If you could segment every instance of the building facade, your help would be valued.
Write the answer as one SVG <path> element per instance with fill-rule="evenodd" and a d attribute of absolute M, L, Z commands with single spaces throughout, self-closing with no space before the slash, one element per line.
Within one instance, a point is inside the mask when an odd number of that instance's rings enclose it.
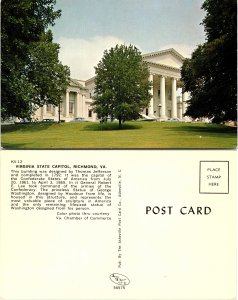
<path fill-rule="evenodd" d="M 145 109 L 143 113 L 148 116 L 153 118 L 154 117 L 162 119 L 175 118 L 182 119 L 186 109 L 188 97 L 188 93 L 182 93 L 181 70 L 182 65 L 185 58 L 175 50 L 172 48 L 170 49 L 164 50 L 143 55 L 143 59 L 148 65 L 150 72 L 149 80 L 152 82 L 151 95 L 152 95 L 149 107 Z"/>
<path fill-rule="evenodd" d="M 74 119 L 79 117 L 83 117 L 88 120 L 92 121 L 96 121 L 96 114 L 92 110 L 91 104 L 93 100 L 91 99 L 89 91 L 85 86 L 85 81 L 78 80 L 74 79 L 70 79 L 69 87 L 67 87 L 66 94 L 62 96 L 62 99 L 60 107 L 60 119 L 68 122 Z M 49 104 L 43 106 L 36 110 L 34 117 L 35 120 L 51 119 L 58 120 L 59 116 L 59 107 Z"/>
<path fill-rule="evenodd" d="M 143 116 L 149 119 L 158 118 L 162 119 L 175 118 L 182 119 L 186 109 L 186 104 L 188 96 L 187 93 L 181 93 L 182 82 L 181 81 L 181 67 L 183 63 L 184 57 L 172 48 L 166 50 L 145 54 L 143 56 L 143 60 L 148 64 L 150 75 L 148 79 L 153 83 L 151 89 L 151 98 L 149 106 L 141 112 Z M 65 95 L 63 95 L 60 110 L 60 118 L 68 122 L 78 117 L 82 117 L 90 121 L 96 121 L 97 117 L 92 108 L 92 97 L 94 93 L 95 85 L 95 76 L 86 81 L 71 79 Z M 34 119 L 41 120 L 48 118 L 58 119 L 59 107 L 51 105 L 44 105 L 35 112 Z"/>

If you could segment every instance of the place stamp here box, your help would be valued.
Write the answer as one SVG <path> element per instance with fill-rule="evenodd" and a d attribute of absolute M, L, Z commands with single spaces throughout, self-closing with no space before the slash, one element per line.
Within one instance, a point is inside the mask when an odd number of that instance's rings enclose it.
<path fill-rule="evenodd" d="M 199 187 L 199 193 L 206 194 L 229 194 L 229 161 L 200 161 Z"/>

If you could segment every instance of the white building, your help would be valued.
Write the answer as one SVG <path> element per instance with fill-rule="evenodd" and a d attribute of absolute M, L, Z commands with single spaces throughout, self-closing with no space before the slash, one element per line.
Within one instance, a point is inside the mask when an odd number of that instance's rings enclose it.
<path fill-rule="evenodd" d="M 182 119 L 183 115 L 186 110 L 186 102 L 188 97 L 187 93 L 182 93 L 180 96 L 178 90 L 179 87 L 181 91 L 182 84 L 181 79 L 181 68 L 183 63 L 184 57 L 172 48 L 166 50 L 145 54 L 143 56 L 143 60 L 147 62 L 150 72 L 150 76 L 149 80 L 153 82 L 153 85 L 151 91 L 152 96 L 149 107 L 143 111 L 145 114 L 152 117 L 154 116 L 163 119 L 173 118 L 177 118 Z"/>
<path fill-rule="evenodd" d="M 91 105 L 92 101 L 91 96 L 89 91 L 85 85 L 85 81 L 78 80 L 74 79 L 70 79 L 70 82 L 65 95 L 63 95 L 60 110 L 60 116 L 61 120 L 65 120 L 67 122 L 72 120 L 77 117 L 83 117 L 88 120 L 95 121 L 96 119 L 96 115 L 97 114 L 93 113 Z M 41 120 L 49 118 L 51 119 L 58 120 L 59 108 L 60 107 L 52 105 L 48 104 L 36 110 L 34 117 L 36 119 Z"/>
<path fill-rule="evenodd" d="M 151 89 L 151 95 L 152 95 L 149 107 L 142 112 L 142 115 L 147 116 L 150 118 L 162 118 L 160 119 L 177 118 L 182 119 L 186 109 L 187 93 L 181 94 L 181 89 L 182 85 L 181 78 L 181 67 L 183 63 L 184 57 L 172 48 L 166 50 L 145 54 L 143 55 L 143 59 L 148 65 L 150 73 L 148 80 L 152 81 L 153 85 Z M 67 89 L 66 93 L 63 97 L 60 112 L 61 110 L 61 119 L 67 122 L 77 117 L 85 117 L 87 120 L 96 121 L 97 117 L 93 111 L 91 106 L 92 102 L 92 97 L 95 86 L 94 77 L 86 81 L 71 79 L 70 83 Z M 51 105 L 44 105 L 35 112 L 35 118 L 41 120 L 45 118 L 53 118 L 57 121 L 58 115 L 58 107 Z M 180 88 L 180 96 L 179 93 L 179 87 Z"/>

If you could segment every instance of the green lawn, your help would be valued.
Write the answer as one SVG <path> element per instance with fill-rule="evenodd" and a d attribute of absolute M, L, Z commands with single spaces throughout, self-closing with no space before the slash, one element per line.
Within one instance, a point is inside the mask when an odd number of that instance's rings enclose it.
<path fill-rule="evenodd" d="M 158 122 L 126 122 L 123 126 L 123 130 L 118 130 L 118 123 L 101 124 L 97 123 L 63 123 L 59 124 L 55 123 L 49 124 L 36 123 L 28 124 L 2 125 L 2 147 L 7 149 L 14 148 L 24 149 L 43 148 L 51 149 L 52 148 L 158 148 L 236 148 L 237 144 L 236 128 L 229 127 L 224 125 L 196 123 L 180 123 Z"/>

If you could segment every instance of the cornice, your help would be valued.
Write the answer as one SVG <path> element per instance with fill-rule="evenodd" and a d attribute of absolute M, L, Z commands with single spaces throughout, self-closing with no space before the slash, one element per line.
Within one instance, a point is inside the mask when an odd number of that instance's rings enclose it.
<path fill-rule="evenodd" d="M 75 79 L 70 78 L 69 86 L 74 87 L 78 87 L 83 90 L 86 90 L 86 88 L 80 83 Z"/>
<path fill-rule="evenodd" d="M 178 68 L 162 64 L 152 62 L 144 61 L 149 65 L 154 66 L 161 67 L 165 69 L 171 70 L 178 71 L 180 72 L 180 68 Z"/>
<path fill-rule="evenodd" d="M 155 52 L 147 53 L 142 55 L 143 58 L 158 56 L 162 55 L 166 53 L 171 53 L 175 55 L 177 57 L 182 61 L 185 59 L 182 55 L 173 48 L 168 49 Z"/>

